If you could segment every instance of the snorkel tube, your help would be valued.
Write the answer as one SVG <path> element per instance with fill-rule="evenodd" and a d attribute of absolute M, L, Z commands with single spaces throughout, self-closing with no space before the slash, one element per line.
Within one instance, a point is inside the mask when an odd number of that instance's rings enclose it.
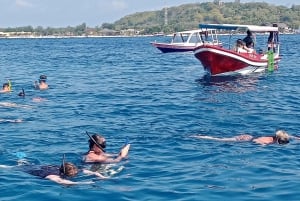
<path fill-rule="evenodd" d="M 61 172 L 64 177 L 66 173 L 65 162 L 65 154 L 63 154 L 62 163 L 60 170 L 60 172 Z"/>
<path fill-rule="evenodd" d="M 10 92 L 12 89 L 12 85 L 10 80 L 8 80 L 8 86 Z"/>

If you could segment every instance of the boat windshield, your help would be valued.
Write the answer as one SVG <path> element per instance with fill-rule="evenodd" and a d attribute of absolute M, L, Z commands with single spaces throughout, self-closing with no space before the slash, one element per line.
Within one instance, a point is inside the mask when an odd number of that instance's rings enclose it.
<path fill-rule="evenodd" d="M 200 36 L 198 32 L 193 32 L 195 33 L 178 33 L 174 34 L 172 43 L 197 43 L 201 42 L 201 40 Z"/>

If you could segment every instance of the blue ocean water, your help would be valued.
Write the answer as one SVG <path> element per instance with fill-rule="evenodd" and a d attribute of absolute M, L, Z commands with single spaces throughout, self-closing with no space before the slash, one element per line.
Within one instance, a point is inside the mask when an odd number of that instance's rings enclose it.
<path fill-rule="evenodd" d="M 22 123 L 0 123 L 0 160 L 2 165 L 15 165 L 18 158 L 17 153 L 25 153 L 27 159 L 37 164 L 60 164 L 64 152 L 69 161 L 80 164 L 82 155 L 88 150 L 88 138 L 84 131 L 99 132 L 107 138 L 107 151 L 117 153 L 128 137 L 131 147 L 128 160 L 121 163 L 125 169 L 108 180 L 95 180 L 95 184 L 87 185 L 64 186 L 40 179 L 17 170 L 4 168 L 0 169 L 0 200 L 160 200 L 300 200 L 300 175 L 299 142 L 295 141 L 283 146 L 274 145 L 260 146 L 249 142 L 236 143 L 202 140 L 191 137 L 198 134 L 230 137 L 244 132 L 255 136 L 272 135 L 278 129 L 283 129 L 293 135 L 299 135 L 300 105 L 300 89 L 298 85 L 300 78 L 300 51 L 298 43 L 299 35 L 282 35 L 282 59 L 277 70 L 271 73 L 263 73 L 239 77 L 207 77 L 199 61 L 190 53 L 181 53 L 163 54 L 150 45 L 151 41 L 162 39 L 153 37 L 121 38 L 24 39 L 0 39 L 0 80 L 3 84 L 9 78 L 13 85 L 13 92 L 6 94 L 0 94 L 0 119 L 23 119 Z M 45 91 L 33 90 L 33 83 L 42 73 L 47 75 L 50 89 Z M 27 96 L 23 98 L 17 96 L 23 87 Z M 81 176 L 77 180 L 92 179 Z M 43 98 L 38 103 L 35 98 Z"/>

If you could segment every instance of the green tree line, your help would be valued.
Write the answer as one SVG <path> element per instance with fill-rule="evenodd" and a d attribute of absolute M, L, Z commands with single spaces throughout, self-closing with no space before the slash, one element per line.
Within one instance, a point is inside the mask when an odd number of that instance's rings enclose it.
<path fill-rule="evenodd" d="M 279 23 L 284 23 L 289 27 L 298 29 L 300 25 L 300 5 L 294 5 L 290 8 L 283 6 L 277 6 L 264 3 L 236 3 L 232 2 L 219 4 L 211 2 L 202 3 L 187 4 L 176 7 L 171 7 L 167 9 L 167 24 L 165 24 L 165 10 L 163 9 L 159 11 L 145 12 L 137 13 L 130 15 L 124 17 L 112 24 L 110 26 L 117 30 L 128 28 L 131 28 L 139 30 L 144 30 L 145 33 L 150 33 L 162 31 L 168 33 L 170 32 L 186 30 L 198 28 L 199 23 L 217 23 L 240 24 L 250 24 L 257 25 Z"/>
<path fill-rule="evenodd" d="M 199 28 L 198 27 L 199 23 L 212 23 L 247 24 L 260 25 L 264 24 L 283 23 L 293 29 L 298 29 L 300 25 L 300 5 L 294 5 L 289 8 L 284 6 L 277 6 L 269 4 L 263 2 L 239 3 L 232 2 L 219 4 L 219 0 L 214 2 L 196 3 L 167 8 L 167 25 L 165 19 L 165 9 L 135 13 L 130 15 L 125 16 L 113 23 L 103 23 L 102 25 L 93 28 L 87 27 L 86 22 L 74 27 L 54 28 L 49 27 L 45 28 L 41 26 L 35 28 L 31 26 L 12 28 L 1 28 L 0 32 L 30 32 L 40 36 L 53 35 L 85 35 L 92 32 L 96 35 L 105 30 L 113 30 L 119 33 L 123 30 L 133 29 L 140 32 L 142 34 L 151 34 L 157 32 L 172 33 L 172 32 Z"/>

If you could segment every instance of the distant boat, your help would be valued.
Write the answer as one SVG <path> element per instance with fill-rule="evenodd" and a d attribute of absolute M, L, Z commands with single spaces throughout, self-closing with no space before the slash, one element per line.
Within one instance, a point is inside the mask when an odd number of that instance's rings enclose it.
<path fill-rule="evenodd" d="M 208 37 L 210 36 L 214 37 L 214 30 L 206 30 L 196 29 L 198 30 L 193 30 L 178 32 L 174 33 L 172 37 L 171 42 L 167 43 L 153 42 L 151 42 L 151 44 L 162 52 L 164 53 L 175 52 L 183 52 L 194 51 L 196 47 L 197 47 L 205 43 L 208 43 L 212 45 L 221 45 L 218 40 L 213 40 L 210 42 L 208 42 Z"/>
<path fill-rule="evenodd" d="M 226 47 L 215 46 L 208 44 L 204 44 L 196 48 L 194 52 L 195 57 L 201 62 L 204 68 L 209 74 L 214 75 L 242 74 L 246 74 L 254 72 L 261 72 L 267 70 L 274 70 L 280 60 L 279 50 L 280 48 L 278 37 L 279 33 L 278 31 L 278 27 L 264 26 L 246 25 L 224 24 L 200 24 L 199 27 L 203 29 L 212 29 L 230 31 L 237 31 L 234 33 L 245 33 L 249 30 L 252 33 L 265 33 L 269 34 L 267 38 L 266 43 L 261 46 L 265 46 L 265 50 L 259 50 L 255 51 L 254 49 L 251 50 L 247 48 L 243 52 L 239 52 L 231 46 L 233 35 L 228 33 L 228 46 Z M 259 44 L 255 44 L 255 48 Z M 233 41 L 236 43 L 237 39 Z"/>

